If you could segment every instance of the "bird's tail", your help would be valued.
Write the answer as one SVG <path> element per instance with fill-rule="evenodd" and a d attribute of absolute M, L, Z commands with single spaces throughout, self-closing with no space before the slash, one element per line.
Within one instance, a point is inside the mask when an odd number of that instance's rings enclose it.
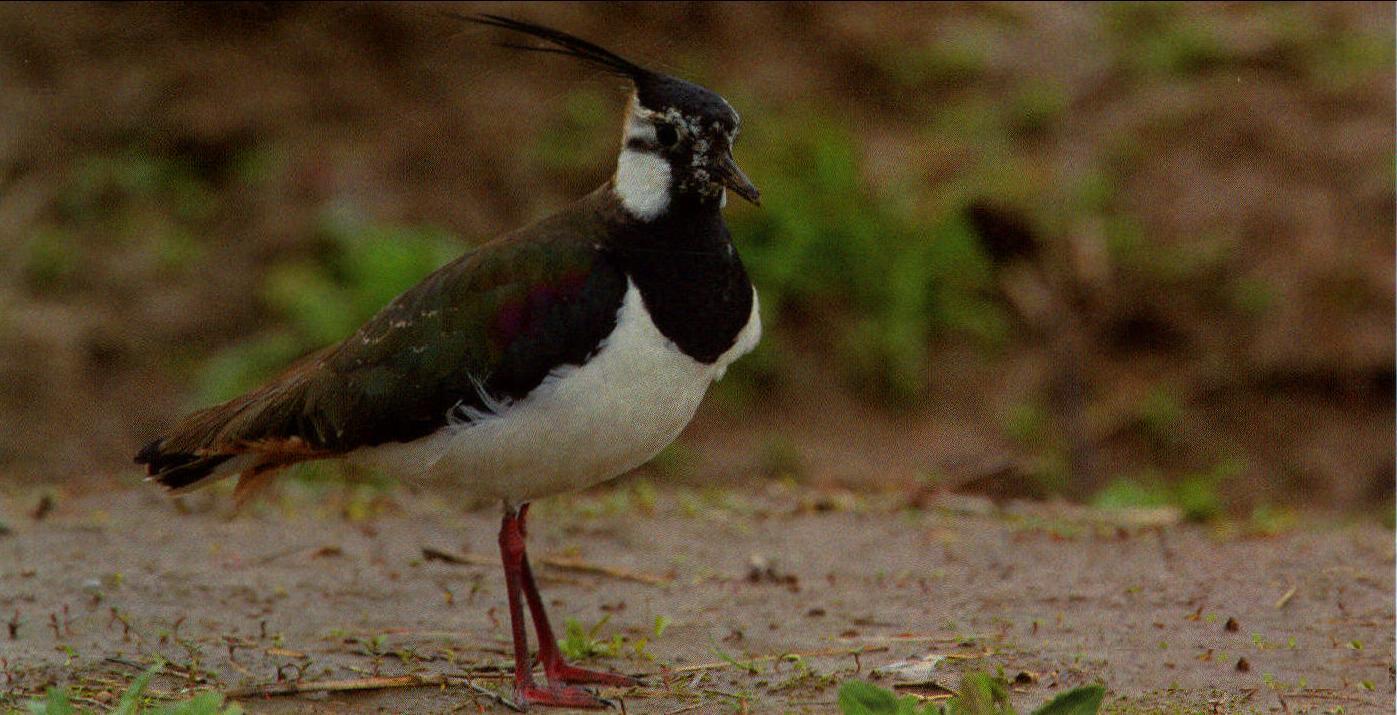
<path fill-rule="evenodd" d="M 135 455 L 135 463 L 147 466 L 149 478 L 176 493 L 197 489 L 225 477 L 240 476 L 236 493 L 240 499 L 282 467 L 301 461 L 332 456 L 328 451 L 311 446 L 300 434 L 302 426 L 296 416 L 301 413 L 301 378 L 303 368 L 322 355 L 323 351 L 309 356 L 260 388 L 224 403 L 200 410 L 184 418 L 165 435 L 147 444 Z"/>
<path fill-rule="evenodd" d="M 251 495 L 270 482 L 272 477 L 283 468 L 300 461 L 319 458 L 324 455 L 290 452 L 273 448 L 260 450 L 260 445 L 251 445 L 246 448 L 222 452 L 203 449 L 191 450 L 174 446 L 167 436 L 148 443 L 135 457 L 136 463 L 146 465 L 148 470 L 148 480 L 160 484 L 174 494 L 182 494 L 207 486 L 227 477 L 238 476 L 238 481 L 233 495 L 239 505 L 244 504 Z"/>
<path fill-rule="evenodd" d="M 147 466 L 150 481 L 156 482 L 176 493 L 184 492 L 203 486 L 215 480 L 210 477 L 232 476 L 240 471 L 239 466 L 248 460 L 236 458 L 243 455 L 225 454 L 200 454 L 166 448 L 166 438 L 159 438 L 147 444 L 135 457 L 135 463 Z"/>

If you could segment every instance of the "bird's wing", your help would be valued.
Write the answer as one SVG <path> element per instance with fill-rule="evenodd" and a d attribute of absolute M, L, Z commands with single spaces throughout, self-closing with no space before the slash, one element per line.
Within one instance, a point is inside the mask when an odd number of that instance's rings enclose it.
<path fill-rule="evenodd" d="M 446 265 L 394 300 L 343 342 L 307 357 L 256 390 L 222 404 L 193 413 L 136 456 L 156 481 L 176 489 L 189 487 L 209 476 L 264 471 L 307 459 L 336 456 L 364 446 L 414 440 L 445 426 L 451 415 L 467 418 L 528 394 L 558 365 L 583 363 L 612 329 L 627 286 L 625 275 L 607 259 L 592 235 L 601 228 L 573 213 L 558 216 L 481 247 Z"/>

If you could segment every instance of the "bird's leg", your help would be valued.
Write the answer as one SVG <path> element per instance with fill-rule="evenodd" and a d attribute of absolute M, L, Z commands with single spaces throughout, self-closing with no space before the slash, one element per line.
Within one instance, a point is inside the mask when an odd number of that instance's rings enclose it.
<path fill-rule="evenodd" d="M 539 659 L 544 667 L 549 683 L 596 684 L 625 687 L 640 684 L 636 679 L 620 674 L 588 670 L 571 665 L 564 660 L 553 633 L 526 554 L 521 557 L 522 590 L 527 600 L 539 643 Z M 526 532 L 526 521 L 529 504 L 525 503 L 519 508 L 518 521 L 521 538 Z"/>
<path fill-rule="evenodd" d="M 533 680 L 520 593 L 524 577 L 527 572 L 522 521 L 519 514 L 507 505 L 498 537 L 505 574 L 515 657 L 515 698 L 521 706 L 535 705 L 593 709 L 604 709 L 608 704 L 585 689 L 553 683 L 551 677 L 549 686 L 539 687 Z M 533 602 L 534 595 L 530 600 L 531 607 Z"/>

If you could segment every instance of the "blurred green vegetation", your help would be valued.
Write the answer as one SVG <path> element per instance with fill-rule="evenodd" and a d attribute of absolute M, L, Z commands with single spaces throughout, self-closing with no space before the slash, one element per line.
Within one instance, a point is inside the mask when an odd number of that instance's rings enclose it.
<path fill-rule="evenodd" d="M 1191 74 L 1204 71 L 1232 59 L 1227 42 L 1216 29 L 1203 23 L 1191 21 L 1182 14 L 1178 3 L 1119 2 L 1107 4 L 1102 20 L 1108 35 L 1118 42 L 1128 45 L 1131 51 L 1122 55 L 1134 71 L 1170 75 Z"/>
<path fill-rule="evenodd" d="M 296 260 L 276 263 L 267 271 L 259 298 L 279 317 L 277 329 L 226 349 L 210 360 L 198 379 L 197 398 L 202 405 L 223 401 L 252 388 L 302 355 L 344 338 L 390 301 L 432 271 L 461 254 L 465 247 L 444 230 L 428 227 L 391 225 L 367 221 L 350 207 L 340 206 L 326 210 L 317 229 L 317 241 L 325 247 L 325 254 L 315 260 Z"/>
<path fill-rule="evenodd" d="M 112 715 L 241 715 L 245 712 L 239 704 L 225 704 L 225 695 L 215 691 L 206 691 L 195 694 L 185 699 L 163 703 L 158 702 L 147 693 L 152 679 L 165 668 L 165 663 L 158 660 L 155 664 L 134 678 L 121 695 L 116 705 L 108 711 Z M 26 708 L 31 715 L 76 715 L 81 712 L 93 712 L 88 708 L 80 709 L 72 703 L 78 697 L 85 703 L 96 702 L 84 688 L 60 688 L 55 686 L 48 689 L 44 698 L 27 701 Z"/>
<path fill-rule="evenodd" d="M 1220 461 L 1206 471 L 1188 474 L 1179 479 L 1170 481 L 1153 468 L 1133 477 L 1118 477 L 1095 495 L 1092 501 L 1095 506 L 1108 508 L 1176 507 L 1186 520 L 1201 522 L 1215 519 L 1223 515 L 1223 503 L 1220 490 L 1231 480 L 1239 476 L 1245 470 L 1245 462 L 1238 458 L 1228 458 Z"/>
<path fill-rule="evenodd" d="M 122 150 L 89 156 L 72 167 L 56 193 L 53 213 L 35 228 L 28 240 L 22 275 L 27 289 L 39 294 L 56 296 L 96 287 L 92 284 L 109 276 L 92 263 L 117 250 L 136 259 L 128 270 L 137 275 L 180 277 L 203 255 L 204 247 L 198 236 L 208 226 L 218 201 L 212 187 L 177 157 L 157 155 L 134 146 Z"/>
<path fill-rule="evenodd" d="M 1043 323 L 1027 319 L 1005 286 L 1017 282 L 972 214 L 984 199 L 1021 218 L 1038 245 L 1035 266 L 1049 283 L 1071 284 L 1082 245 L 1097 264 L 1096 284 L 1049 285 L 1097 324 L 1080 349 L 1134 381 L 1145 380 L 1111 341 L 1168 332 L 1151 356 L 1177 369 L 1120 411 L 1135 468 L 1100 475 L 1102 504 L 1175 504 L 1196 520 L 1212 518 L 1234 473 L 1225 468 L 1231 436 L 1214 445 L 1200 436 L 1199 374 L 1228 386 L 1230 362 L 1213 333 L 1266 325 L 1295 308 L 1297 277 L 1253 235 L 1285 224 L 1261 205 L 1243 219 L 1181 231 L 1166 198 L 1184 193 L 1164 184 L 1239 178 L 1185 161 L 1168 173 L 1158 169 L 1174 157 L 1232 164 L 1258 187 L 1333 181 L 1283 165 L 1291 157 L 1272 146 L 1298 137 L 1260 135 L 1237 97 L 1295 102 L 1297 132 L 1367 100 L 1342 95 L 1393 66 L 1392 28 L 1312 21 L 1317 12 L 1279 4 L 1215 10 L 1178 3 L 1111 3 L 1093 11 L 1078 43 L 1093 50 L 1094 69 L 1045 68 L 1023 39 L 1036 23 L 1033 6 L 983 6 L 945 14 L 935 29 L 884 42 L 851 31 L 834 61 L 789 67 L 810 89 L 796 99 L 742 93 L 749 81 L 720 73 L 721 63 L 700 41 L 671 48 L 680 73 L 724 91 L 747 121 L 735 155 L 766 197 L 761 209 L 734 201 L 726 215 L 761 296 L 765 336 L 756 352 L 735 364 L 715 395 L 727 406 L 746 406 L 803 386 L 813 363 L 832 368 L 846 392 L 881 409 L 919 410 L 933 387 L 952 385 L 971 402 L 990 391 L 985 372 L 944 376 L 948 345 L 961 362 L 1000 367 L 1026 355 L 1052 369 Z M 404 197 L 470 189 L 481 176 L 497 205 L 460 212 L 457 217 L 497 219 L 500 211 L 536 216 L 593 187 L 610 169 L 617 146 L 620 97 L 611 82 L 576 85 L 525 133 L 460 138 L 470 150 L 440 155 L 481 161 L 481 168 L 432 176 L 432 186 L 403 181 L 397 164 L 430 166 L 444 136 L 473 124 L 432 124 L 445 88 L 407 92 L 417 124 L 400 126 L 349 89 L 334 97 L 344 116 L 259 125 L 228 140 L 229 149 L 179 123 L 99 134 L 61 173 L 65 179 L 19 246 L 20 282 L 37 303 L 86 296 L 88 306 L 150 286 L 195 286 L 231 254 L 246 258 L 238 270 L 256 272 L 251 302 L 236 330 L 251 333 L 209 355 L 207 343 L 142 345 L 167 371 L 192 380 L 191 401 L 200 405 L 235 397 L 309 352 L 344 337 L 394 296 L 464 250 L 467 243 L 436 227 L 382 219 L 376 204 L 354 203 L 365 186 L 407 209 L 397 215 L 442 215 L 440 196 L 415 204 Z M 997 395 L 975 427 L 1021 458 L 1031 492 L 1052 495 L 1068 488 L 1081 435 L 1068 428 L 1048 375 L 1023 394 Z M 791 436 L 774 431 L 755 441 L 754 469 L 797 480 L 816 470 Z M 346 126 L 359 114 L 371 120 L 353 130 L 385 135 L 381 156 L 354 150 L 296 154 L 284 147 L 323 141 L 297 132 Z M 1374 301 L 1352 270 L 1302 288 L 1322 293 L 1343 319 Z M 660 474 L 692 472 L 699 458 L 679 445 L 650 464 Z M 217 298 L 246 301 L 246 282 L 237 295 L 170 289 L 162 310 Z M 408 72 L 429 86 L 428 63 L 413 54 Z M 1219 146 L 1190 146 L 1193 138 L 1217 127 Z M 282 223 L 235 215 L 244 208 L 252 215 L 295 213 Z M 252 246 L 230 248 L 213 237 L 245 237 Z M 1257 471 L 1264 462 L 1257 451 L 1236 462 Z M 1387 187 L 1392 184 L 1391 152 L 1384 150 Z M 485 98 L 451 94 L 462 107 Z M 858 25 L 837 12 L 825 21 Z"/>
<path fill-rule="evenodd" d="M 772 373 L 780 371 L 781 335 L 786 320 L 807 319 L 813 332 L 831 337 L 833 352 L 854 384 L 905 405 L 920 395 L 925 386 L 929 351 L 934 337 L 955 332 L 992 346 L 1007 338 L 1007 320 L 1001 306 L 992 297 L 993 277 L 988 259 L 967 223 L 963 203 L 951 203 L 932 213 L 922 209 L 912 184 L 871 187 L 852 131 L 833 115 L 809 108 L 788 108 L 765 116 L 762 124 L 748 132 L 742 152 L 747 172 L 768 195 L 781 197 L 757 210 L 733 210 L 731 222 L 754 280 L 761 288 L 764 320 L 776 338 L 764 342 L 750 367 Z"/>
<path fill-rule="evenodd" d="M 1070 485 L 1071 478 L 1068 442 L 1057 425 L 1053 413 L 1043 404 L 1037 400 L 1021 402 L 1011 405 L 1001 417 L 1000 432 L 1028 458 L 1023 465 L 1026 491 L 1036 496 L 1043 497 L 1064 493 Z"/>
<path fill-rule="evenodd" d="M 897 693 L 862 680 L 846 680 L 839 689 L 837 702 L 842 715 L 1015 715 L 1016 711 L 1011 703 L 1011 686 L 1002 673 L 995 675 L 980 671 L 969 671 L 962 676 L 960 684 L 947 699 L 938 702 Z M 1032 715 L 1097 715 L 1107 690 L 1103 685 L 1095 684 L 1070 689 L 1057 694 L 1047 702 L 1032 711 Z"/>

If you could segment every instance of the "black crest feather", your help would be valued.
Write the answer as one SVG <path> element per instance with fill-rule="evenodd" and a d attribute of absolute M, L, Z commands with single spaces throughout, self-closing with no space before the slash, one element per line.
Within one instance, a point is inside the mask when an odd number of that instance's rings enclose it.
<path fill-rule="evenodd" d="M 628 78 L 637 83 L 653 77 L 655 73 L 593 43 L 555 29 L 529 22 L 492 14 L 461 15 L 454 13 L 446 13 L 456 19 L 522 33 L 543 40 L 553 46 L 546 46 L 500 43 L 504 46 L 522 50 L 565 55 L 597 65 L 615 74 Z"/>

